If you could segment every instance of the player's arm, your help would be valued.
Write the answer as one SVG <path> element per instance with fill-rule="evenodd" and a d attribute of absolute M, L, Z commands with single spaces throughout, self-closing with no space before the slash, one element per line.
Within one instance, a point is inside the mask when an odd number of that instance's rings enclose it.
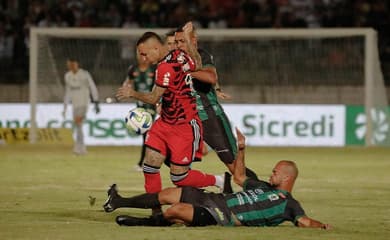
<path fill-rule="evenodd" d="M 99 100 L 98 91 L 97 87 L 90 74 L 88 73 L 87 72 L 88 79 L 87 77 L 88 81 L 89 87 L 91 95 L 91 98 L 93 102 L 98 102 Z"/>
<path fill-rule="evenodd" d="M 95 106 L 94 108 L 97 115 L 100 112 L 99 101 L 98 91 L 95 82 L 93 80 L 91 75 L 87 71 L 87 77 L 90 91 L 91 95 L 92 102 L 93 102 Z"/>
<path fill-rule="evenodd" d="M 135 82 L 133 80 L 127 77 L 124 81 L 123 80 L 122 86 L 127 86 L 125 85 L 132 86 L 133 86 L 133 82 Z"/>
<path fill-rule="evenodd" d="M 301 227 L 320 228 L 328 230 L 331 229 L 331 225 L 322 223 L 319 221 L 313 219 L 306 216 L 303 216 L 297 219 L 297 226 L 300 227 Z"/>
<path fill-rule="evenodd" d="M 245 145 L 246 147 L 245 140 L 245 136 L 236 128 L 238 151 L 236 160 L 234 162 L 234 174 L 233 176 L 235 183 L 239 185 L 239 186 L 243 186 L 243 185 L 247 178 L 246 174 L 245 157 Z"/>
<path fill-rule="evenodd" d="M 66 116 L 67 106 L 70 101 L 70 89 L 69 84 L 67 84 L 66 76 L 64 77 L 65 79 L 65 91 L 64 95 L 63 108 L 62 115 L 65 119 Z"/>
<path fill-rule="evenodd" d="M 218 98 L 225 100 L 229 100 L 232 99 L 231 95 L 224 92 L 222 90 L 221 86 L 220 86 L 218 81 L 217 81 L 214 87 Z"/>
<path fill-rule="evenodd" d="M 131 65 L 128 69 L 127 75 L 125 80 L 123 81 L 122 86 L 128 85 L 129 86 L 135 86 L 133 85 L 134 83 L 134 79 L 132 79 L 133 74 L 134 72 L 135 66 L 133 65 Z"/>
<path fill-rule="evenodd" d="M 191 37 L 193 33 L 193 27 L 192 22 L 188 22 L 184 25 L 183 30 L 185 42 L 187 46 L 188 53 L 190 56 L 194 61 L 196 66 L 195 67 L 195 71 L 202 69 L 202 62 L 201 57 L 196 47 L 191 41 Z"/>
<path fill-rule="evenodd" d="M 122 100 L 130 98 L 134 98 L 148 104 L 153 104 L 153 105 L 158 103 L 165 90 L 165 88 L 154 85 L 154 86 L 151 92 L 144 93 L 135 91 L 131 86 L 123 86 L 119 88 L 116 94 L 116 97 L 120 100 Z"/>
<path fill-rule="evenodd" d="M 218 79 L 217 74 L 216 68 L 211 66 L 209 67 L 205 67 L 199 70 L 192 72 L 191 71 L 191 76 L 194 78 L 198 79 L 200 81 L 211 84 L 215 85 L 216 84 Z"/>

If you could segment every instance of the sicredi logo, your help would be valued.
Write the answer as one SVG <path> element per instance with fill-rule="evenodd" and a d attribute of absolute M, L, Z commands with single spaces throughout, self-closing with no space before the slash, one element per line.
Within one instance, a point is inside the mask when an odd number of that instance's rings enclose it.
<path fill-rule="evenodd" d="M 345 144 L 345 106 L 323 105 L 320 106 L 308 105 L 229 105 L 224 108 L 232 123 L 241 130 L 247 137 L 247 141 L 248 145 L 263 146 L 341 146 Z"/>
<path fill-rule="evenodd" d="M 347 106 L 347 114 L 346 123 L 347 129 L 346 140 L 346 144 L 359 145 L 365 145 L 365 140 L 367 132 L 367 116 L 365 112 L 365 108 L 361 106 Z M 386 145 L 390 144 L 390 122 L 389 109 L 371 109 L 369 113 L 372 121 L 372 134 L 369 138 L 370 143 L 374 145 Z"/>
<path fill-rule="evenodd" d="M 389 134 L 389 120 L 384 110 L 372 109 L 371 108 L 370 115 L 372 120 L 373 128 L 373 133 L 370 139 L 371 143 L 374 144 L 380 144 L 386 142 L 386 140 Z M 355 132 L 356 137 L 360 140 L 364 140 L 366 135 L 367 129 L 367 117 L 365 113 L 361 113 L 357 115 L 355 122 L 356 126 L 357 126 Z"/>
<path fill-rule="evenodd" d="M 272 116 L 267 116 L 263 114 L 258 115 L 260 116 L 252 115 L 245 115 L 243 118 L 244 125 L 247 131 L 245 133 L 250 136 L 252 135 L 275 137 L 284 137 L 293 136 L 301 138 L 308 137 L 332 137 L 334 134 L 334 116 L 330 115 L 321 115 L 316 119 L 311 120 L 313 121 L 303 119 L 301 120 L 293 120 L 273 119 Z"/>

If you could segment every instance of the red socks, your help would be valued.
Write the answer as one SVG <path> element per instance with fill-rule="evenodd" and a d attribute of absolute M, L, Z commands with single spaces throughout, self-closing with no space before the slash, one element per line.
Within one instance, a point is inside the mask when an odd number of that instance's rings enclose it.
<path fill-rule="evenodd" d="M 161 191 L 162 189 L 162 183 L 160 173 L 152 173 L 152 174 L 144 172 L 145 184 L 144 186 L 147 193 L 157 193 Z"/>
<path fill-rule="evenodd" d="M 191 186 L 199 188 L 211 186 L 214 186 L 216 179 L 214 175 L 206 174 L 197 170 L 190 170 L 185 174 L 187 175 L 183 175 L 181 179 L 177 181 L 173 181 L 173 183 L 177 186 Z M 179 176 L 175 176 L 177 180 L 177 178 Z M 172 178 L 172 173 L 171 176 Z"/>

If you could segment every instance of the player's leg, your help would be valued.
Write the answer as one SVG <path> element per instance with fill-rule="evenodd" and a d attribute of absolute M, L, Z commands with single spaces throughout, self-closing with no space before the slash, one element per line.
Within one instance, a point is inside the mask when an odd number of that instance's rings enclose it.
<path fill-rule="evenodd" d="M 165 156 L 156 150 L 148 147 L 146 149 L 145 156 L 145 160 L 143 166 L 143 170 L 145 181 L 145 185 L 144 185 L 146 193 L 157 193 L 161 191 L 162 189 L 162 185 L 160 173 L 160 169 L 163 162 L 164 162 Z"/>
<path fill-rule="evenodd" d="M 170 150 L 170 167 L 171 179 L 174 184 L 178 186 L 186 186 L 201 187 L 214 186 L 216 185 L 222 188 L 223 182 L 223 177 L 207 174 L 197 170 L 190 169 L 190 165 L 195 158 L 202 142 L 202 137 L 201 126 L 198 121 L 194 120 L 189 124 L 178 125 L 171 129 L 172 131 L 167 141 L 168 147 Z"/>
<path fill-rule="evenodd" d="M 214 111 L 208 110 L 209 119 L 202 121 L 204 132 L 204 140 L 217 154 L 219 158 L 227 167 L 232 174 L 234 174 L 234 163 L 237 152 L 237 145 L 236 140 L 231 127 L 229 120 L 224 112 L 221 113 L 217 116 Z M 258 179 L 256 173 L 250 169 L 246 167 L 246 175 L 251 178 Z"/>
<path fill-rule="evenodd" d="M 167 150 L 165 142 L 165 128 L 162 122 L 157 120 L 152 126 L 148 133 L 148 136 L 145 142 L 146 148 L 145 152 L 145 156 L 143 166 L 143 170 L 145 181 L 145 189 L 147 193 L 159 193 L 162 189 L 162 185 L 161 181 L 160 170 L 161 166 L 165 159 L 167 155 Z"/>
<path fill-rule="evenodd" d="M 146 133 L 142 135 L 142 144 L 140 158 L 138 164 L 137 164 L 139 168 L 142 168 L 144 159 L 145 157 L 146 148 L 145 144 L 145 140 L 147 133 L 146 131 Z"/>
<path fill-rule="evenodd" d="M 108 198 L 103 207 L 106 212 L 111 212 L 118 208 L 138 208 L 149 209 L 147 208 L 154 209 L 159 208 L 163 205 L 172 204 L 179 202 L 180 200 L 182 189 L 180 188 L 167 188 L 158 193 L 146 193 L 138 195 L 131 197 L 122 197 L 118 192 L 116 184 L 113 184 L 107 192 Z"/>
<path fill-rule="evenodd" d="M 87 153 L 86 148 L 84 142 L 84 135 L 82 127 L 84 120 L 86 116 L 87 108 L 87 106 L 73 106 L 73 116 L 76 139 L 75 145 L 73 150 L 75 154 L 85 154 Z"/>
<path fill-rule="evenodd" d="M 173 224 L 164 218 L 162 214 L 157 214 L 159 215 L 155 215 L 145 218 L 135 217 L 127 215 L 120 215 L 116 217 L 116 221 L 118 225 L 123 226 L 169 226 Z"/>
<path fill-rule="evenodd" d="M 223 189 L 223 177 L 204 173 L 198 170 L 190 169 L 189 165 L 184 166 L 180 165 L 176 165 L 175 163 L 171 162 L 170 167 L 170 173 L 172 182 L 177 186 L 191 186 L 199 188 L 211 186 L 217 186 Z"/>
<path fill-rule="evenodd" d="M 185 203 L 178 203 L 173 205 L 169 208 L 163 213 L 164 218 L 170 222 L 188 225 L 191 226 L 201 226 L 216 225 L 217 223 L 213 217 L 205 208 L 201 207 L 197 207 L 191 204 Z"/>

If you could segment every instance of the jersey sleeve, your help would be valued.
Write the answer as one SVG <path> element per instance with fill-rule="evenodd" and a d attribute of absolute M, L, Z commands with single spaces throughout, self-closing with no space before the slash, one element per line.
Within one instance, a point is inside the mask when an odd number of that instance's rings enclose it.
<path fill-rule="evenodd" d="M 167 88 L 170 84 L 171 79 L 174 77 L 173 69 L 166 63 L 162 63 L 158 65 L 156 72 L 155 81 L 155 85 L 159 86 L 160 87 Z"/>
<path fill-rule="evenodd" d="M 198 49 L 198 51 L 201 57 L 202 61 L 202 66 L 205 67 L 215 67 L 215 64 L 213 56 L 208 52 L 207 51 L 202 49 Z"/>
<path fill-rule="evenodd" d="M 127 79 L 131 80 L 133 79 L 133 75 L 135 70 L 135 65 L 130 65 L 127 72 Z"/>
<path fill-rule="evenodd" d="M 289 198 L 288 201 L 286 210 L 287 218 L 291 220 L 294 224 L 296 227 L 298 224 L 298 219 L 303 216 L 305 216 L 305 212 L 298 201 L 292 198 Z"/>
<path fill-rule="evenodd" d="M 95 82 L 94 82 L 90 73 L 86 71 L 86 73 L 88 81 L 90 91 L 92 100 L 93 102 L 97 102 L 99 101 L 98 92 Z"/>
<path fill-rule="evenodd" d="M 64 104 L 66 104 L 70 103 L 70 91 L 68 82 L 67 78 L 68 80 L 67 74 L 64 75 L 65 89 L 64 100 Z"/>

